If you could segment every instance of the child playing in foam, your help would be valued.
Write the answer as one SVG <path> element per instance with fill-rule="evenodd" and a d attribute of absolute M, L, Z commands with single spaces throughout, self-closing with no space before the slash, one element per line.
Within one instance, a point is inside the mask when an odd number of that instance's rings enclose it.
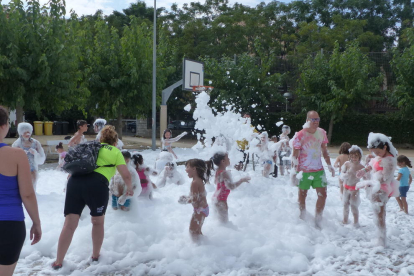
<path fill-rule="evenodd" d="M 288 175 L 290 172 L 291 166 L 291 162 L 289 158 L 292 152 L 292 148 L 289 145 L 289 136 L 288 136 L 291 132 L 291 130 L 289 126 L 285 125 L 283 125 L 282 129 L 282 133 L 280 136 L 280 140 L 281 144 L 278 153 L 280 167 L 280 171 L 281 175 L 284 175 L 285 171 Z"/>
<path fill-rule="evenodd" d="M 267 132 L 262 132 L 260 135 L 260 142 L 257 146 L 259 150 L 259 155 L 260 159 L 263 163 L 263 167 L 262 174 L 264 177 L 268 178 L 271 170 L 273 162 L 272 163 L 273 156 L 275 151 L 270 150 L 269 145 L 269 141 Z M 273 143 L 276 144 L 278 143 Z"/>
<path fill-rule="evenodd" d="M 127 187 L 118 170 L 115 175 L 111 180 L 109 188 L 112 195 L 112 207 L 115 211 L 119 208 L 124 211 L 129 211 L 131 202 L 130 196 L 127 196 Z M 139 177 L 134 167 L 130 162 L 131 158 L 131 153 L 123 149 L 122 154 L 127 165 L 128 170 L 131 176 L 131 181 L 134 192 L 139 195 L 142 189 Z"/>
<path fill-rule="evenodd" d="M 359 214 L 358 207 L 360 204 L 360 200 L 359 191 L 356 187 L 356 185 L 359 181 L 359 179 L 356 175 L 357 172 L 365 167 L 361 164 L 362 150 L 358 146 L 354 145 L 349 148 L 349 161 L 346 161 L 341 168 L 341 173 L 340 178 L 342 181 L 344 187 L 343 194 L 343 203 L 344 207 L 343 216 L 343 223 L 348 225 L 349 210 L 350 205 L 351 209 L 354 219 L 354 226 L 359 228 Z"/>
<path fill-rule="evenodd" d="M 174 156 L 177 160 L 177 157 L 172 148 L 171 144 L 178 141 L 184 136 L 188 133 L 186 132 L 184 132 L 174 138 L 172 138 L 172 132 L 170 129 L 166 129 L 163 134 L 162 141 L 162 150 L 166 150 L 174 155 Z"/>
<path fill-rule="evenodd" d="M 97 133 L 97 135 L 95 139 L 96 141 L 100 142 L 101 132 L 104 127 L 105 126 L 107 122 L 106 120 L 102 118 L 97 118 L 93 124 L 95 133 Z M 119 150 L 123 150 L 122 149 L 124 145 L 122 141 L 123 140 L 118 139 L 117 142 L 116 146 Z"/>
<path fill-rule="evenodd" d="M 56 147 L 56 151 L 58 152 L 59 156 L 58 166 L 57 166 L 56 170 L 62 170 L 62 168 L 65 163 L 64 159 L 67 153 L 68 152 L 64 151 L 63 145 L 61 141 Z"/>
<path fill-rule="evenodd" d="M 230 171 L 225 169 L 230 165 L 230 161 L 227 153 L 222 152 L 218 152 L 213 155 L 210 161 L 207 161 L 207 176 L 209 179 L 212 170 L 214 169 L 214 165 L 218 166 L 215 176 L 216 191 L 213 196 L 213 201 L 215 204 L 215 209 L 219 218 L 220 222 L 224 223 L 228 223 L 228 208 L 227 199 L 231 191 L 239 186 L 244 182 L 248 182 L 251 178 L 249 176 L 241 178 L 238 182 L 233 182 Z"/>
<path fill-rule="evenodd" d="M 186 204 L 191 203 L 194 209 L 190 224 L 189 230 L 193 241 L 197 242 L 202 235 L 202 231 L 201 230 L 205 219 L 209 214 L 209 207 L 207 203 L 206 196 L 205 184 L 207 181 L 205 177 L 207 168 L 206 164 L 203 160 L 197 159 L 191 159 L 186 162 L 186 170 L 188 177 L 193 179 L 190 189 L 190 196 L 181 196 L 178 202 L 182 204 Z"/>
<path fill-rule="evenodd" d="M 379 133 L 370 133 L 368 139 L 368 148 L 376 157 L 370 160 L 369 165 L 363 169 L 357 172 L 357 177 L 361 178 L 367 174 L 365 173 L 370 173 L 370 180 L 362 181 L 357 184 L 357 188 L 366 188 L 368 197 L 373 205 L 374 217 L 375 222 L 378 228 L 378 245 L 382 246 L 386 246 L 386 207 L 389 197 L 399 195 L 398 183 L 394 178 L 394 172 L 397 166 L 397 162 L 396 157 L 398 154 L 389 137 Z"/>
<path fill-rule="evenodd" d="M 161 171 L 160 175 L 157 180 L 156 185 L 158 187 L 164 187 L 167 183 L 172 183 L 178 185 L 183 185 L 185 181 L 182 175 L 178 172 L 176 163 L 174 162 L 167 162 L 163 170 Z"/>
<path fill-rule="evenodd" d="M 20 148 L 24 150 L 27 156 L 29 161 L 32 180 L 33 186 L 36 192 L 36 185 L 38 177 L 38 165 L 42 165 L 46 160 L 46 156 L 42 147 L 40 143 L 35 139 L 30 136 L 32 136 L 33 128 L 31 124 L 27 123 L 19 123 L 18 127 L 18 131 L 19 137 L 12 145 L 12 147 Z"/>
<path fill-rule="evenodd" d="M 348 152 L 351 147 L 351 145 L 347 142 L 345 142 L 341 144 L 339 151 L 339 155 L 336 159 L 334 165 L 335 168 L 339 168 L 341 174 L 341 169 L 344 163 L 348 161 L 349 159 L 349 152 Z M 340 176 L 339 180 L 340 190 L 341 196 L 343 193 L 343 182 Z"/>
<path fill-rule="evenodd" d="M 153 195 L 152 196 L 153 189 L 155 189 L 158 187 L 153 183 L 152 183 L 150 179 L 150 175 L 158 175 L 158 173 L 149 167 L 147 167 L 144 163 L 143 157 L 140 153 L 135 153 L 132 155 L 132 159 L 137 173 L 138 173 L 142 189 L 140 196 L 152 199 Z"/>
<path fill-rule="evenodd" d="M 399 196 L 395 197 L 399 205 L 400 209 L 400 211 L 404 211 L 407 215 L 408 213 L 408 204 L 406 199 L 408 190 L 409 190 L 412 181 L 412 177 L 408 168 L 408 167 L 412 168 L 411 162 L 406 156 L 402 155 L 400 155 L 397 159 L 397 163 L 400 168 L 398 172 L 397 181 L 401 182 L 400 183 L 399 188 Z"/>

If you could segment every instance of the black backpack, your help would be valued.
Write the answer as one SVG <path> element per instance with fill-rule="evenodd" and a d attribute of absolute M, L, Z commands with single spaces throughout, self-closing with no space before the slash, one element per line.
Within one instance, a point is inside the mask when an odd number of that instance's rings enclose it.
<path fill-rule="evenodd" d="M 89 141 L 83 144 L 79 144 L 74 147 L 70 147 L 64 159 L 65 163 L 63 166 L 63 170 L 64 170 L 73 176 L 83 175 L 91 173 L 96 169 L 100 167 L 113 167 L 116 165 L 109 165 L 99 166 L 96 164 L 98 157 L 100 148 L 104 145 L 96 141 Z"/>

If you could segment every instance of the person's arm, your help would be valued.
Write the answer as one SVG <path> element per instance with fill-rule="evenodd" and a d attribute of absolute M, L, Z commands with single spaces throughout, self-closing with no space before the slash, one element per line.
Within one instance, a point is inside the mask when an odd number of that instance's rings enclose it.
<path fill-rule="evenodd" d="M 119 165 L 118 164 L 117 169 L 125 183 L 127 187 L 127 195 L 133 196 L 132 195 L 134 194 L 131 181 L 131 176 L 127 167 L 127 165 L 122 164 L 124 165 Z"/>
<path fill-rule="evenodd" d="M 340 163 L 340 156 L 338 156 L 335 161 L 334 163 L 334 167 L 337 168 L 339 167 Z"/>
<path fill-rule="evenodd" d="M 187 132 L 184 132 L 179 135 L 173 138 L 170 138 L 166 140 L 170 145 L 171 143 L 179 141 L 183 136 L 187 135 Z"/>
<path fill-rule="evenodd" d="M 17 174 L 18 181 L 19 191 L 23 204 L 33 223 L 30 232 L 30 238 L 32 241 L 32 245 L 40 241 L 42 235 L 41 224 L 39 216 L 37 201 L 31 178 L 30 167 L 26 154 L 21 150 L 15 152 L 17 158 L 18 176 Z"/>
<path fill-rule="evenodd" d="M 241 178 L 239 181 L 235 182 L 233 182 L 231 175 L 232 174 L 228 171 L 223 171 L 221 175 L 225 184 L 225 185 L 228 189 L 233 190 L 239 186 L 244 182 L 248 182 L 251 178 L 249 176 Z"/>
<path fill-rule="evenodd" d="M 409 175 L 409 185 L 411 185 L 412 181 L 412 177 L 410 173 Z"/>
<path fill-rule="evenodd" d="M 331 166 L 331 162 L 328 150 L 327 149 L 327 145 L 326 143 L 322 143 L 321 147 L 323 156 L 328 166 L 328 169 L 331 173 L 333 178 L 335 175 L 335 171 L 333 167 Z"/>
<path fill-rule="evenodd" d="M 75 134 L 70 140 L 68 144 L 69 147 L 72 147 L 80 143 L 80 141 L 82 137 L 83 136 L 78 134 L 80 133 L 76 132 Z"/>
<path fill-rule="evenodd" d="M 398 173 L 397 178 L 396 180 L 399 181 L 401 180 L 402 174 L 400 173 Z"/>
<path fill-rule="evenodd" d="M 32 149 L 29 150 L 34 156 L 35 163 L 38 165 L 44 164 L 45 160 L 46 160 L 46 156 L 44 152 L 43 148 L 38 140 L 37 142 L 36 140 L 36 150 Z"/>

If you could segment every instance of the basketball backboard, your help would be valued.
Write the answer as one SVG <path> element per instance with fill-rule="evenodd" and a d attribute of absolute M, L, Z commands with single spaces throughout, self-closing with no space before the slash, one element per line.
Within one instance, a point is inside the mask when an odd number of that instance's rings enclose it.
<path fill-rule="evenodd" d="M 192 91 L 194 86 L 203 86 L 204 84 L 204 63 L 188 59 L 184 59 L 183 64 L 183 87 L 182 85 L 183 90 Z"/>

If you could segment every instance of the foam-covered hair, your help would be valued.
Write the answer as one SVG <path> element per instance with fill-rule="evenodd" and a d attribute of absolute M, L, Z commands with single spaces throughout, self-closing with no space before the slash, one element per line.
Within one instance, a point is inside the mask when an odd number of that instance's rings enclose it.
<path fill-rule="evenodd" d="M 262 132 L 260 136 L 263 137 L 264 137 L 268 138 L 268 134 L 265 130 L 264 132 Z"/>
<path fill-rule="evenodd" d="M 285 129 L 288 133 L 286 134 L 290 134 L 291 132 L 291 128 L 287 125 L 283 125 L 282 130 L 284 133 Z"/>
<path fill-rule="evenodd" d="M 362 158 L 363 155 L 363 152 L 361 148 L 360 147 L 356 145 L 352 145 L 350 149 L 348 151 L 349 153 L 355 151 L 359 151 Z"/>
<path fill-rule="evenodd" d="M 29 131 L 31 134 L 33 131 L 33 126 L 31 124 L 22 122 L 23 123 L 19 123 L 18 126 L 17 131 L 18 129 L 18 134 L 21 136 L 22 135 L 26 132 Z"/>
<path fill-rule="evenodd" d="M 383 134 L 379 133 L 374 133 L 370 132 L 368 138 L 368 144 L 367 148 L 370 149 L 375 148 L 379 148 L 383 149 L 386 144 L 388 147 L 388 151 L 395 157 L 397 157 L 398 153 L 398 152 L 391 142 L 391 137 L 389 137 Z"/>
<path fill-rule="evenodd" d="M 99 129 L 100 130 L 106 125 L 107 121 L 105 119 L 101 118 L 98 119 L 97 118 L 93 124 L 94 128 L 96 125 Z"/>

